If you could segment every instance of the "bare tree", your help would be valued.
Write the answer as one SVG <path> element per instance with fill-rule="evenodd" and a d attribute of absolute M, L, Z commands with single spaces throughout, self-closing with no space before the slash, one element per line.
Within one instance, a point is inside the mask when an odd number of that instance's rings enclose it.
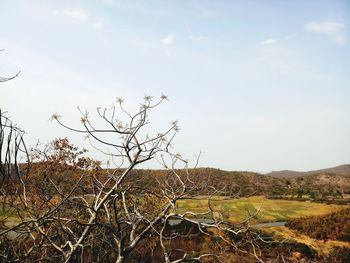
<path fill-rule="evenodd" d="M 7 112 L 2 111 L 0 107 L 0 188 L 2 195 L 6 194 L 6 189 L 2 188 L 4 187 L 6 181 L 6 185 L 8 189 L 13 180 L 17 181 L 21 181 L 23 188 L 22 194 L 25 196 L 25 185 L 24 185 L 20 175 L 20 162 L 28 163 L 28 154 L 26 146 L 23 138 L 25 133 L 24 131 L 11 121 L 11 119 L 7 116 Z M 17 73 L 17 74 L 11 77 L 0 77 L 0 83 L 8 81 L 13 79 L 17 77 L 20 72 Z M 28 171 L 28 165 L 27 168 Z"/>
<path fill-rule="evenodd" d="M 14 75 L 10 77 L 4 77 L 0 76 L 0 83 L 3 82 L 5 82 L 13 79 L 17 77 L 20 73 L 20 71 Z M 0 52 L 4 51 L 4 49 L 0 49 Z"/>
<path fill-rule="evenodd" d="M 211 204 L 214 197 L 220 194 L 220 190 L 211 188 L 208 180 L 199 181 L 193 177 L 187 160 L 173 151 L 172 143 L 179 129 L 177 121 L 172 121 L 164 131 L 154 133 L 150 128 L 149 113 L 168 99 L 164 94 L 155 102 L 151 96 L 145 96 L 138 110 L 133 114 L 125 108 L 123 99 L 119 98 L 111 108 L 97 108 L 98 121 L 93 122 L 89 113 L 80 111 L 82 128 L 73 128 L 66 125 L 58 114 L 53 114 L 52 119 L 73 132 L 85 134 L 93 147 L 108 156 L 108 166 L 104 169 L 100 168 L 100 163 L 85 157 L 86 150 L 80 150 L 65 139 L 57 140 L 42 150 L 36 149 L 31 152 L 31 167 L 30 175 L 23 183 L 27 188 L 27 194 L 3 203 L 15 210 L 16 218 L 10 225 L 8 220 L 3 222 L 0 231 L 3 247 L 1 256 L 6 260 L 16 262 L 36 260 L 46 262 L 133 262 L 138 253 L 144 258 L 150 254 L 167 263 L 184 262 L 201 262 L 208 261 L 224 262 L 225 253 L 233 249 L 250 254 L 260 260 L 255 240 L 261 237 L 249 231 L 249 221 L 234 225 L 225 221 L 219 211 L 214 211 Z M 182 199 L 190 200 L 197 198 L 198 194 L 204 192 L 208 195 L 207 211 L 201 212 L 178 209 L 177 202 Z M 143 170 L 135 170 L 139 165 L 154 159 L 163 169 L 157 173 Z M 212 242 L 215 248 L 201 253 L 192 242 L 198 238 Z M 251 247 L 251 253 L 246 250 L 247 244 Z"/>
<path fill-rule="evenodd" d="M 23 130 L 13 123 L 7 115 L 6 117 L 6 112 L 2 112 L 0 108 L 0 189 L 4 190 L 3 187 L 6 181 L 7 187 L 11 180 L 22 181 L 20 170 L 21 170 L 20 163 L 28 163 L 28 152 L 23 138 L 24 134 L 25 134 Z M 22 184 L 24 186 L 23 181 Z M 27 168 L 28 171 L 28 165 Z"/>

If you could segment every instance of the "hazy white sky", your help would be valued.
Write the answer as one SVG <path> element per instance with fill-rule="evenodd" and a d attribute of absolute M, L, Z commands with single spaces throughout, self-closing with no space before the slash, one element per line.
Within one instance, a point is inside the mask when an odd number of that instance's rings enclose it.
<path fill-rule="evenodd" d="M 56 137 L 69 137 L 75 144 L 82 145 L 84 138 L 61 128 L 48 120 L 53 112 L 59 112 L 68 123 L 79 126 L 79 116 L 76 106 L 92 111 L 99 106 L 109 106 L 121 95 L 130 106 L 135 106 L 146 94 L 157 96 L 164 92 L 171 100 L 162 106 L 154 116 L 154 127 L 159 128 L 178 118 L 181 130 L 175 142 L 175 149 L 191 160 L 198 151 L 203 151 L 200 165 L 230 170 L 250 170 L 262 172 L 283 169 L 305 170 L 322 168 L 350 162 L 350 1 L 312 1 L 135 1 L 107 0 L 78 1 L 0 0 L 0 47 L 6 50 L 0 53 L 0 75 L 9 76 L 21 70 L 20 76 L 13 81 L 0 84 L 0 107 L 8 112 L 16 122 L 28 132 L 27 139 L 31 145 L 38 139 L 45 143 Z"/>

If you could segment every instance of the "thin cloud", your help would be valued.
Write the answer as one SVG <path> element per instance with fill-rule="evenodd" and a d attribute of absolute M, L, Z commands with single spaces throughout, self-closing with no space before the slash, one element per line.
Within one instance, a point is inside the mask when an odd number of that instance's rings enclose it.
<path fill-rule="evenodd" d="M 92 23 L 92 27 L 96 30 L 102 29 L 104 27 L 105 19 L 106 21 L 105 17 L 101 17 L 94 23 Z"/>
<path fill-rule="evenodd" d="M 269 38 L 265 40 L 260 44 L 265 45 L 272 45 L 277 43 L 278 41 L 278 40 L 273 38 Z"/>
<path fill-rule="evenodd" d="M 62 14 L 68 16 L 74 20 L 83 21 L 83 22 L 88 20 L 88 16 L 87 12 L 84 9 L 78 8 L 74 9 L 67 9 L 62 12 Z"/>
<path fill-rule="evenodd" d="M 114 4 L 115 3 L 114 0 L 101 0 L 102 3 L 107 4 Z"/>
<path fill-rule="evenodd" d="M 167 46 L 170 46 L 174 43 L 175 39 L 175 35 L 171 33 L 172 34 L 170 34 L 164 38 L 162 39 L 161 40 L 162 43 Z"/>
<path fill-rule="evenodd" d="M 344 28 L 346 27 L 342 24 L 334 22 L 311 22 L 304 25 L 304 29 L 309 32 L 322 34 L 327 36 L 333 40 L 335 42 L 339 44 L 345 44 L 346 40 L 344 33 Z"/>
<path fill-rule="evenodd" d="M 294 33 L 290 34 L 284 37 L 285 40 L 288 40 L 293 39 L 297 37 L 297 33 Z"/>
<path fill-rule="evenodd" d="M 170 58 L 170 56 L 171 58 L 173 54 L 172 50 L 168 49 L 170 50 L 165 50 L 164 53 L 166 56 Z"/>
<path fill-rule="evenodd" d="M 203 40 L 203 36 L 197 36 L 191 35 L 188 37 L 190 40 L 199 41 Z"/>

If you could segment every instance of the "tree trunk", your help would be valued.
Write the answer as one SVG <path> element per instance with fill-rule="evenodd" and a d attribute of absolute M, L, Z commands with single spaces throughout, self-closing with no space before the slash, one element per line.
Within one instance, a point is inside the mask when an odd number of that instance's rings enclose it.
<path fill-rule="evenodd" d="M 117 261 L 116 259 L 116 263 L 120 263 L 124 262 L 124 256 L 118 256 Z"/>

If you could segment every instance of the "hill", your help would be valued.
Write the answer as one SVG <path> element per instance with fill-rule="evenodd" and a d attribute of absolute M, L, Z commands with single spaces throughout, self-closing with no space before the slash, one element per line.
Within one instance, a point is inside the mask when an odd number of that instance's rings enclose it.
<path fill-rule="evenodd" d="M 313 192 L 333 194 L 333 195 L 339 193 L 345 194 L 349 194 L 350 190 L 350 175 L 345 175 L 326 172 L 321 172 L 316 174 L 307 174 L 303 177 L 299 177 L 288 179 L 293 183 L 297 184 L 299 189 L 308 190 L 305 192 Z"/>
<path fill-rule="evenodd" d="M 313 193 L 318 196 L 337 195 L 350 194 L 350 175 L 344 175 L 320 171 L 329 171 L 333 168 L 307 172 L 302 175 L 286 178 L 282 176 L 277 177 L 246 171 L 227 171 L 211 168 L 197 168 L 186 170 L 175 170 L 184 178 L 189 172 L 190 180 L 195 183 L 190 187 L 199 195 L 212 195 L 214 190 L 216 195 L 236 196 L 239 197 L 255 195 L 279 196 L 288 195 L 300 195 Z M 144 169 L 136 169 L 131 171 L 131 176 L 127 183 L 135 187 L 151 189 L 156 192 L 161 188 L 159 186 L 169 180 L 174 184 L 172 171 L 168 170 Z M 59 177 L 63 172 L 68 174 L 67 185 L 84 171 L 79 169 L 68 169 L 69 166 L 63 166 L 51 175 Z M 32 184 L 41 183 L 40 174 L 44 174 L 45 166 L 37 164 L 32 166 L 31 175 Z M 100 168 L 98 176 L 108 176 L 111 170 Z M 346 174 L 346 166 L 336 167 L 336 170 Z"/>
<path fill-rule="evenodd" d="M 341 165 L 334 167 L 324 169 L 308 171 L 304 172 L 289 170 L 273 171 L 265 175 L 277 178 L 288 178 L 301 177 L 306 175 L 321 174 L 326 174 L 324 173 L 330 174 L 345 175 L 349 175 L 350 177 L 350 165 L 348 164 L 343 164 L 345 165 Z"/>
<path fill-rule="evenodd" d="M 211 168 L 197 168 L 195 169 L 189 169 L 190 178 L 197 186 L 201 186 L 197 190 L 199 195 L 204 195 L 211 194 L 215 188 L 217 190 L 216 195 L 235 195 L 240 196 L 259 195 L 270 194 L 274 191 L 286 188 L 286 184 L 283 180 L 257 173 L 245 171 L 227 171 Z M 133 175 L 130 177 L 138 183 L 140 187 L 146 185 L 151 188 L 159 189 L 158 182 L 163 179 L 166 179 L 167 175 L 172 171 L 160 170 L 137 169 L 132 171 Z M 185 170 L 177 170 L 176 172 L 184 176 L 186 174 Z"/>

